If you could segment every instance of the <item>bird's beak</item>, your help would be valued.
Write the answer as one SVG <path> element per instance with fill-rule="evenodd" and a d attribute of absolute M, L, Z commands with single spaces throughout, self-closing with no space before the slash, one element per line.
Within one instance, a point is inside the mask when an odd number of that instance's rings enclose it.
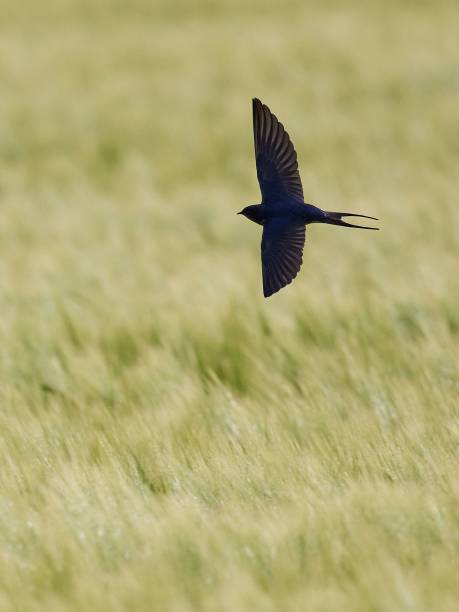
<path fill-rule="evenodd" d="M 242 211 L 241 211 L 237 213 L 238 215 L 242 214 Z"/>

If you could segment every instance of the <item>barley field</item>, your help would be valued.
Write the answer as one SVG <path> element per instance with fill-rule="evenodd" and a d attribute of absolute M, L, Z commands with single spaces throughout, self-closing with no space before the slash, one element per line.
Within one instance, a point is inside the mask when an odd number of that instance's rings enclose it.
<path fill-rule="evenodd" d="M 263 2 L 75 0 L 3 1 L 0 8 L 0 611 L 317 612 L 450 612 L 458 610 L 459 518 L 459 116 L 458 9 L 456 0 Z M 251 97 L 259 96 L 285 124 L 297 149 L 306 200 L 329 210 L 356 211 L 381 218 L 381 232 L 314 225 L 308 232 L 302 271 L 293 284 L 266 301 L 261 295 L 260 228 L 234 213 L 259 199 L 253 156 Z"/>

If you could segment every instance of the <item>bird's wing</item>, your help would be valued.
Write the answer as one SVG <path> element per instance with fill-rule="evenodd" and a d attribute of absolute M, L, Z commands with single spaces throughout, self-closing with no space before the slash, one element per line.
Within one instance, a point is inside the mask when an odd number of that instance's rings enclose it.
<path fill-rule="evenodd" d="M 292 281 L 296 276 L 301 267 L 306 228 L 303 222 L 286 218 L 271 218 L 264 223 L 261 248 L 263 283 L 264 296 L 268 297 Z"/>
<path fill-rule="evenodd" d="M 263 203 L 268 205 L 273 202 L 279 203 L 283 200 L 293 199 L 300 202 L 304 202 L 302 185 L 298 169 L 297 155 L 288 134 L 276 117 L 259 99 L 253 98 L 253 124 L 257 175 L 261 191 Z"/>

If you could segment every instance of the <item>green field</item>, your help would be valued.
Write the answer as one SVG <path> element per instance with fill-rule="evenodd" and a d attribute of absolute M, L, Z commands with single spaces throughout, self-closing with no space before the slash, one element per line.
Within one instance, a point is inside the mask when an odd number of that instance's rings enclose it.
<path fill-rule="evenodd" d="M 0 44 L 0 612 L 68 611 L 237 612 L 456 612 L 459 599 L 459 114 L 458 11 L 457 0 L 264 2 L 72 0 L 1 2 Z M 302 271 L 293 284 L 266 301 L 261 295 L 260 228 L 235 214 L 246 204 L 260 201 L 254 165 L 250 98 L 259 96 L 283 121 L 297 148 L 306 199 L 328 210 L 356 211 L 381 218 L 379 233 L 315 225 L 308 232 Z"/>

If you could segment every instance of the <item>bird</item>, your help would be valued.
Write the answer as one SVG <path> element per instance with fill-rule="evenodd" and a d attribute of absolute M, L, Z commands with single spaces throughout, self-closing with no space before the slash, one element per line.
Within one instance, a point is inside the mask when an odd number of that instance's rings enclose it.
<path fill-rule="evenodd" d="M 380 228 L 347 223 L 343 218 L 348 217 L 357 217 L 379 221 L 374 217 L 352 213 L 326 211 L 304 201 L 302 184 L 299 172 L 296 152 L 289 135 L 282 124 L 266 105 L 257 98 L 252 98 L 252 104 L 256 170 L 261 193 L 261 203 L 248 205 L 238 213 L 263 227 L 261 245 L 263 292 L 265 298 L 269 297 L 293 281 L 301 268 L 306 234 L 306 226 L 313 223 L 322 223 L 355 228 L 376 230 Z"/>

